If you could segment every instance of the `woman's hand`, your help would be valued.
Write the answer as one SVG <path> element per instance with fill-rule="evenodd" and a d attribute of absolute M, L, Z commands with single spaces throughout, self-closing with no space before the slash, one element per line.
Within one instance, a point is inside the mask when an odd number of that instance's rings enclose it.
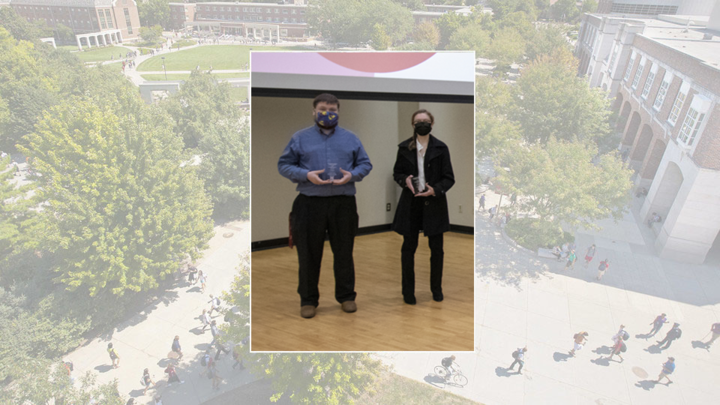
<path fill-rule="evenodd" d="M 430 185 L 426 184 L 426 186 L 427 190 L 425 192 L 414 195 L 417 197 L 424 197 L 435 196 L 435 194 L 434 190 Z"/>
<path fill-rule="evenodd" d="M 409 189 L 410 189 L 413 194 L 415 194 L 415 191 L 412 182 L 413 175 L 409 175 L 406 179 L 406 184 Z"/>

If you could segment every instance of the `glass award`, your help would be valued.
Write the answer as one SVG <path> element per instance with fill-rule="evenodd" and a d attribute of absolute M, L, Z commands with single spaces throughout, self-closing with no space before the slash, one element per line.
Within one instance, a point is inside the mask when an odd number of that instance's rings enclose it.
<path fill-rule="evenodd" d="M 425 191 L 425 186 L 424 181 L 421 187 L 420 179 L 418 177 L 414 177 L 411 179 L 413 187 L 415 191 L 415 194 L 421 193 Z"/>
<path fill-rule="evenodd" d="M 327 176 L 329 180 L 333 181 L 337 178 L 340 178 L 338 168 L 338 164 L 335 162 L 329 162 L 326 169 L 325 173 Z"/>

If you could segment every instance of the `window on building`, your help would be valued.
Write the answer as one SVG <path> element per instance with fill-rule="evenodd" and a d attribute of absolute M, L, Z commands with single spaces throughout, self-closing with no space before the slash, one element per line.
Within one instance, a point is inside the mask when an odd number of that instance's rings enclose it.
<path fill-rule="evenodd" d="M 685 100 L 687 96 L 687 90 L 685 91 L 681 88 L 676 97 L 674 102 L 670 113 L 667 121 L 674 125 L 677 121 L 679 115 Z M 685 84 L 682 85 L 685 86 Z"/>
<path fill-rule="evenodd" d="M 635 58 L 631 58 L 630 60 L 624 76 L 624 81 L 628 81 L 629 78 L 631 74 L 633 66 L 634 66 Z"/>
<path fill-rule="evenodd" d="M 276 15 L 277 14 L 279 13 L 279 9 L 276 8 L 275 11 Z"/>
<path fill-rule="evenodd" d="M 640 79 L 644 70 L 644 65 L 641 61 L 641 63 L 636 71 L 632 84 L 632 89 L 636 89 L 639 84 Z"/>
<path fill-rule="evenodd" d="M 286 29 L 281 29 L 280 32 L 281 32 L 281 36 L 287 37 L 288 33 L 288 30 Z"/>
<path fill-rule="evenodd" d="M 292 11 L 292 14 L 296 14 L 296 10 L 294 8 Z"/>
<path fill-rule="evenodd" d="M 268 22 L 272 22 L 272 17 L 267 17 L 266 20 Z"/>
<path fill-rule="evenodd" d="M 663 81 L 661 84 L 659 89 L 653 106 L 655 110 L 660 110 L 667 92 L 667 90 L 669 86 L 669 82 Z"/>
<path fill-rule="evenodd" d="M 644 85 L 641 95 L 643 99 L 647 99 L 654 80 L 657 68 L 657 64 L 656 66 L 654 63 L 649 72 Z"/>
<path fill-rule="evenodd" d="M 212 9 L 212 11 L 217 11 L 217 7 L 213 6 Z"/>
<path fill-rule="evenodd" d="M 127 25 L 127 28 L 128 34 L 132 35 L 133 33 L 132 25 L 130 16 L 129 9 L 128 8 L 124 8 L 124 14 Z"/>
<path fill-rule="evenodd" d="M 293 23 L 296 23 L 296 19 L 294 17 L 292 20 Z"/>
<path fill-rule="evenodd" d="M 240 8 L 239 7 L 235 7 L 235 12 L 239 12 L 240 10 Z"/>
<path fill-rule="evenodd" d="M 610 61 L 608 67 L 608 72 L 611 72 L 615 63 L 619 48 L 620 47 L 616 44 L 614 47 Z"/>
<path fill-rule="evenodd" d="M 679 133 L 678 137 L 678 141 L 687 145 L 691 147 L 699 131 L 699 129 L 706 114 L 699 112 L 690 106 L 687 112 L 686 116 Z"/>
<path fill-rule="evenodd" d="M 247 12 L 247 7 L 243 7 L 243 12 Z"/>
<path fill-rule="evenodd" d="M 283 14 L 288 14 L 288 10 L 286 9 L 284 9 L 283 12 Z"/>
<path fill-rule="evenodd" d="M 271 14 L 272 12 L 273 11 L 269 8 L 267 9 L 265 9 L 265 11 L 267 14 Z"/>
<path fill-rule="evenodd" d="M 99 11 L 100 17 L 100 25 L 102 29 L 106 29 L 106 24 L 105 20 L 104 11 L 102 10 Z"/>

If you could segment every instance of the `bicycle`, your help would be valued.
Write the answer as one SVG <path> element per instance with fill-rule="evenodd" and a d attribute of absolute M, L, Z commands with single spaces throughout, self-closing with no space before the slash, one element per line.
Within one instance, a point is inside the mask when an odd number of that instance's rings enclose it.
<path fill-rule="evenodd" d="M 464 386 L 468 383 L 468 379 L 462 373 L 459 367 L 455 363 L 452 367 L 456 370 L 451 373 L 447 368 L 441 365 L 434 368 L 435 374 L 440 377 L 447 381 L 451 378 L 453 383 L 459 386 Z"/>

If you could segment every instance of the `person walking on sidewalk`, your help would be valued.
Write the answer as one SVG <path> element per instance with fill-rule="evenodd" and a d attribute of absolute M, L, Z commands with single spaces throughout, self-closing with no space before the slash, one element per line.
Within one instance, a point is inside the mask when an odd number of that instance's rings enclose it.
<path fill-rule="evenodd" d="M 169 364 L 164 371 L 168 376 L 168 385 L 170 386 L 174 382 L 179 382 L 180 384 L 184 384 L 184 381 L 180 380 L 175 369 L 175 367 L 173 364 Z"/>
<path fill-rule="evenodd" d="M 625 329 L 625 325 L 620 325 L 618 332 L 612 337 L 613 342 L 616 343 L 621 340 L 628 340 L 630 336 L 628 332 Z"/>
<path fill-rule="evenodd" d="M 656 381 L 653 382 L 657 383 L 661 383 L 659 382 L 665 377 L 668 381 L 668 385 L 674 382 L 670 380 L 669 375 L 673 373 L 675 369 L 675 360 L 673 357 L 669 357 L 667 362 L 663 364 L 663 368 Z"/>
<path fill-rule="evenodd" d="M 574 250 L 573 251 L 572 249 L 568 255 L 565 270 L 568 270 L 568 268 L 574 269 L 574 266 L 577 259 L 577 257 Z"/>
<path fill-rule="evenodd" d="M 612 348 L 612 351 L 608 359 L 608 360 L 612 360 L 612 359 L 616 354 L 619 358 L 620 357 L 622 363 L 624 359 L 621 354 L 621 353 L 626 351 L 627 349 L 626 345 L 623 338 L 618 338 Z"/>
<path fill-rule="evenodd" d="M 198 280 L 200 283 L 201 288 L 201 292 L 204 293 L 206 288 L 207 275 L 202 272 L 204 271 L 200 270 L 199 269 Z"/>
<path fill-rule="evenodd" d="M 679 328 L 679 323 L 675 322 L 673 326 L 670 331 L 667 332 L 666 337 L 662 340 L 657 342 L 661 350 L 669 348 L 672 342 L 680 338 L 683 332 Z"/>
<path fill-rule="evenodd" d="M 661 313 L 663 314 L 657 316 L 653 322 L 649 325 L 653 325 L 653 327 L 650 332 L 646 335 L 646 339 L 647 338 L 654 336 L 657 332 L 659 332 L 662 327 L 664 324 L 669 322 L 667 318 L 665 313 Z"/>
<path fill-rule="evenodd" d="M 212 322 L 210 324 L 211 333 L 213 337 L 213 339 L 216 339 L 220 333 L 215 320 L 212 320 Z"/>
<path fill-rule="evenodd" d="M 478 212 L 484 212 L 485 208 L 485 204 L 486 198 L 484 194 L 480 196 L 479 203 Z"/>
<path fill-rule="evenodd" d="M 518 368 L 517 374 L 522 374 L 521 372 L 524 365 L 524 355 L 527 351 L 527 347 L 522 347 L 524 348 L 519 348 L 511 354 L 514 360 L 510 367 L 508 367 L 508 370 L 513 370 L 516 363 L 517 364 L 519 365 L 519 370 Z"/>
<path fill-rule="evenodd" d="M 607 258 L 600 262 L 600 263 L 598 267 L 598 274 L 596 280 L 600 281 L 609 267 L 609 261 Z"/>
<path fill-rule="evenodd" d="M 143 384 L 145 387 L 142 395 L 146 395 L 148 390 L 151 386 L 155 386 L 155 383 L 151 378 L 148 367 L 144 370 L 143 375 L 141 380 Z"/>
<path fill-rule="evenodd" d="M 207 302 L 211 304 L 211 308 L 209 312 L 210 317 L 214 311 L 220 312 L 220 306 L 221 300 L 217 297 L 213 296 L 213 294 L 210 294 L 211 301 Z"/>
<path fill-rule="evenodd" d="M 490 217 L 488 218 L 492 220 L 496 214 L 497 212 L 497 206 L 494 206 L 489 209 L 489 210 Z"/>
<path fill-rule="evenodd" d="M 182 358 L 184 356 L 183 355 L 179 341 L 179 336 L 175 336 L 174 340 L 173 340 L 171 349 L 172 351 L 173 352 L 178 354 L 178 360 Z"/>
<path fill-rule="evenodd" d="M 720 338 L 720 323 L 714 323 L 711 327 L 712 336 L 710 340 L 705 344 L 708 349 L 711 346 L 713 342 L 719 338 Z"/>
<path fill-rule="evenodd" d="M 220 341 L 216 340 L 214 342 L 217 352 L 215 356 L 215 360 L 219 359 L 221 353 L 223 352 L 226 354 L 230 353 L 230 350 L 225 347 Z"/>
<path fill-rule="evenodd" d="M 575 356 L 575 352 L 580 350 L 582 349 L 584 344 L 588 342 L 587 336 L 589 335 L 588 332 L 579 332 L 575 334 L 573 338 L 574 340 L 574 344 L 573 348 L 569 353 L 570 355 L 574 357 Z"/>
<path fill-rule="evenodd" d="M 596 252 L 596 246 L 597 245 L 593 244 L 587 249 L 586 254 L 584 260 L 585 258 L 585 266 L 586 268 L 590 265 L 589 264 L 593 259 Z"/>
<path fill-rule="evenodd" d="M 120 359 L 119 356 L 114 348 L 112 343 L 108 343 L 107 350 L 109 354 L 112 363 L 112 367 L 114 368 L 118 368 Z"/>
<path fill-rule="evenodd" d="M 211 319 L 206 309 L 203 309 L 203 311 L 201 315 L 200 314 L 200 319 L 203 325 L 202 330 L 203 333 L 207 327 L 211 325 Z"/>

